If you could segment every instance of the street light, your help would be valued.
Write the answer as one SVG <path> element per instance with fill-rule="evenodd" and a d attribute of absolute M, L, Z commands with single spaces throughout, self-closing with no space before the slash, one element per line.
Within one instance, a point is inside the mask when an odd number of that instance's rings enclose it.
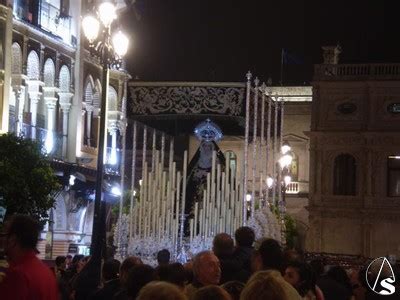
<path fill-rule="evenodd" d="M 115 5 L 110 2 L 104 2 L 99 5 L 97 11 L 93 14 L 89 14 L 84 17 L 82 21 L 83 32 L 89 43 L 91 56 L 97 57 L 102 65 L 102 82 L 101 105 L 98 152 L 94 212 L 91 251 L 92 255 L 101 253 L 105 237 L 105 233 L 101 232 L 104 227 L 100 216 L 101 212 L 103 175 L 104 153 L 106 140 L 105 138 L 106 128 L 108 87 L 109 83 L 109 70 L 111 67 L 120 68 L 122 58 L 126 53 L 128 48 L 129 40 L 120 30 L 111 35 L 111 24 L 117 18 Z"/>
<path fill-rule="evenodd" d="M 285 209 L 286 201 L 285 197 L 287 188 L 291 182 L 292 179 L 290 175 L 290 166 L 293 160 L 293 156 L 291 153 L 291 149 L 290 145 L 286 142 L 284 142 L 281 147 L 281 156 L 276 163 L 279 163 L 280 168 L 277 173 L 272 176 L 267 176 L 266 181 L 267 188 L 266 193 L 268 200 L 269 190 L 273 189 L 273 204 L 278 208 L 280 223 L 281 221 L 281 239 L 283 246 L 286 243 L 285 238 L 286 231 L 285 226 Z M 279 202 L 275 202 L 275 190 L 278 190 Z"/>

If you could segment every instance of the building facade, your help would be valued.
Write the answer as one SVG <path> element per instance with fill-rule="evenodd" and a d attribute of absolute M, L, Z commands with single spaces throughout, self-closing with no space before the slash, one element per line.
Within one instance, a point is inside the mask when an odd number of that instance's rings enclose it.
<path fill-rule="evenodd" d="M 81 16 L 95 5 L 98 1 L 62 0 L 19 1 L 4 1 L 0 6 L 1 41 L 0 120 L 0 133 L 13 132 L 24 137 L 42 141 L 47 154 L 63 185 L 63 189 L 57 198 L 56 207 L 51 213 L 53 224 L 43 233 L 40 251 L 48 257 L 66 254 L 71 249 L 83 248 L 90 244 L 93 213 L 93 198 L 98 139 L 101 94 L 103 89 L 101 85 L 101 67 L 98 61 L 89 54 L 81 27 Z M 123 112 L 125 101 L 127 75 L 125 71 L 111 70 L 108 91 L 107 135 L 108 139 L 107 163 L 115 167 L 115 174 L 119 172 L 118 165 L 120 158 L 121 141 L 126 125 Z M 122 0 L 118 7 L 123 8 Z"/>
<path fill-rule="evenodd" d="M 400 212 L 399 175 L 399 152 L 400 104 L 399 100 L 400 86 L 400 64 L 362 64 L 356 65 L 338 64 L 340 49 L 336 47 L 324 47 L 324 63 L 315 67 L 313 87 L 313 97 L 311 131 L 308 135 L 310 139 L 310 196 L 308 209 L 310 216 L 310 231 L 307 248 L 312 251 L 363 255 L 367 257 L 375 257 L 391 254 L 400 256 L 400 238 L 395 234 L 400 228 L 400 222 L 398 216 Z"/>

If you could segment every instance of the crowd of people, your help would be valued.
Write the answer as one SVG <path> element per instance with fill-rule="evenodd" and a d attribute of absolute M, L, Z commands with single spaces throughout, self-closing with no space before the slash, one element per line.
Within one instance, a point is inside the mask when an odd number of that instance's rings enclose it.
<path fill-rule="evenodd" d="M 346 270 L 339 266 L 325 266 L 321 260 L 306 262 L 300 253 L 293 250 L 283 250 L 275 239 L 266 239 L 256 243 L 253 230 L 248 227 L 242 227 L 236 230 L 234 238 L 225 233 L 216 234 L 212 249 L 198 253 L 192 260 L 185 264 L 171 261 L 169 250 L 163 249 L 157 253 L 158 266 L 154 267 L 144 264 L 139 257 L 131 256 L 121 262 L 115 259 L 105 260 L 102 265 L 102 283 L 94 290 L 87 289 L 89 285 L 78 284 L 80 275 L 87 266 L 91 258 L 80 255 L 57 257 L 55 261 L 55 267 L 51 269 L 37 258 L 36 251 L 39 228 L 36 222 L 27 216 L 18 215 L 13 217 L 6 227 L 5 234 L 5 253 L 10 265 L 5 272 L 5 276 L 0 277 L 0 299 L 87 300 L 202 300 L 295 300 L 299 299 L 314 300 L 359 300 L 380 299 L 365 283 L 365 270 Z M 391 295 L 384 299 L 397 299 L 398 295 Z"/>

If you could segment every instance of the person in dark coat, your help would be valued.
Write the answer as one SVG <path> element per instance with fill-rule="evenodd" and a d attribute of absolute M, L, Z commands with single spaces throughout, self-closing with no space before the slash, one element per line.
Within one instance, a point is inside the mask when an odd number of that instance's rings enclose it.
<path fill-rule="evenodd" d="M 246 272 L 242 267 L 238 261 L 234 259 L 233 255 L 234 249 L 234 242 L 232 238 L 228 234 L 224 233 L 220 233 L 215 236 L 213 242 L 213 252 L 218 258 L 220 262 L 221 271 L 221 275 L 220 284 L 224 284 L 225 282 L 237 280 L 237 281 L 246 282 L 250 275 L 250 272 Z"/>
<path fill-rule="evenodd" d="M 237 229 L 235 233 L 236 248 L 233 254 L 234 259 L 240 264 L 241 268 L 245 270 L 251 275 L 251 258 L 254 251 L 253 245 L 255 240 L 255 233 L 250 227 L 244 226 Z"/>
<path fill-rule="evenodd" d="M 105 300 L 112 299 L 114 295 L 118 292 L 120 288 L 119 271 L 121 263 L 115 259 L 111 259 L 106 261 L 103 265 L 102 272 L 103 281 L 104 281 L 103 287 L 96 292 L 94 294 L 91 298 L 93 300 Z"/>

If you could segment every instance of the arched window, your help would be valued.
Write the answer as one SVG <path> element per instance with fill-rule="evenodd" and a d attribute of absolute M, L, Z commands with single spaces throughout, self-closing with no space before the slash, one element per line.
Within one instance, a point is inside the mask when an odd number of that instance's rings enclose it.
<path fill-rule="evenodd" d="M 53 87 L 54 86 L 55 72 L 55 67 L 54 63 L 52 59 L 48 58 L 45 62 L 44 67 L 44 80 L 45 86 L 49 87 Z"/>
<path fill-rule="evenodd" d="M 352 196 L 356 195 L 356 160 L 352 155 L 348 154 L 340 154 L 335 158 L 334 163 L 333 186 L 333 194 L 336 195 L 352 195 Z"/>
<path fill-rule="evenodd" d="M 84 102 L 87 104 L 93 104 L 93 86 L 91 80 L 88 79 L 86 82 L 84 98 Z"/>
<path fill-rule="evenodd" d="M 225 157 L 228 161 L 228 165 L 230 169 L 230 172 L 236 172 L 237 164 L 237 157 L 235 153 L 233 151 L 229 150 L 225 152 Z"/>
<path fill-rule="evenodd" d="M 12 74 L 21 74 L 22 66 L 22 51 L 20 45 L 16 42 L 12 44 Z"/>
<path fill-rule="evenodd" d="M 101 99 L 101 84 L 99 80 L 97 79 L 95 83 L 95 91 L 93 95 L 93 106 L 98 109 L 95 110 L 95 115 L 97 116 L 101 108 L 101 103 L 100 105 Z"/>
<path fill-rule="evenodd" d="M 84 125 L 83 138 L 83 144 L 90 147 L 92 143 L 91 140 L 92 130 L 92 118 L 93 118 L 92 114 L 86 113 L 83 120 L 85 127 Z M 93 103 L 93 92 L 94 88 L 93 84 L 93 80 L 91 76 L 88 76 L 85 82 L 86 82 L 85 86 L 84 101 L 86 105 L 87 106 L 91 106 Z"/>
<path fill-rule="evenodd" d="M 117 111 L 117 104 L 118 96 L 116 91 L 113 86 L 109 86 L 108 93 L 108 111 Z"/>
<path fill-rule="evenodd" d="M 39 60 L 38 54 L 34 51 L 33 50 L 28 54 L 27 61 L 27 75 L 29 79 L 34 80 L 39 80 L 40 71 Z"/>
<path fill-rule="evenodd" d="M 70 72 L 67 66 L 65 65 L 63 65 L 60 70 L 59 77 L 59 83 L 60 91 L 63 92 L 69 92 L 70 84 Z"/>

